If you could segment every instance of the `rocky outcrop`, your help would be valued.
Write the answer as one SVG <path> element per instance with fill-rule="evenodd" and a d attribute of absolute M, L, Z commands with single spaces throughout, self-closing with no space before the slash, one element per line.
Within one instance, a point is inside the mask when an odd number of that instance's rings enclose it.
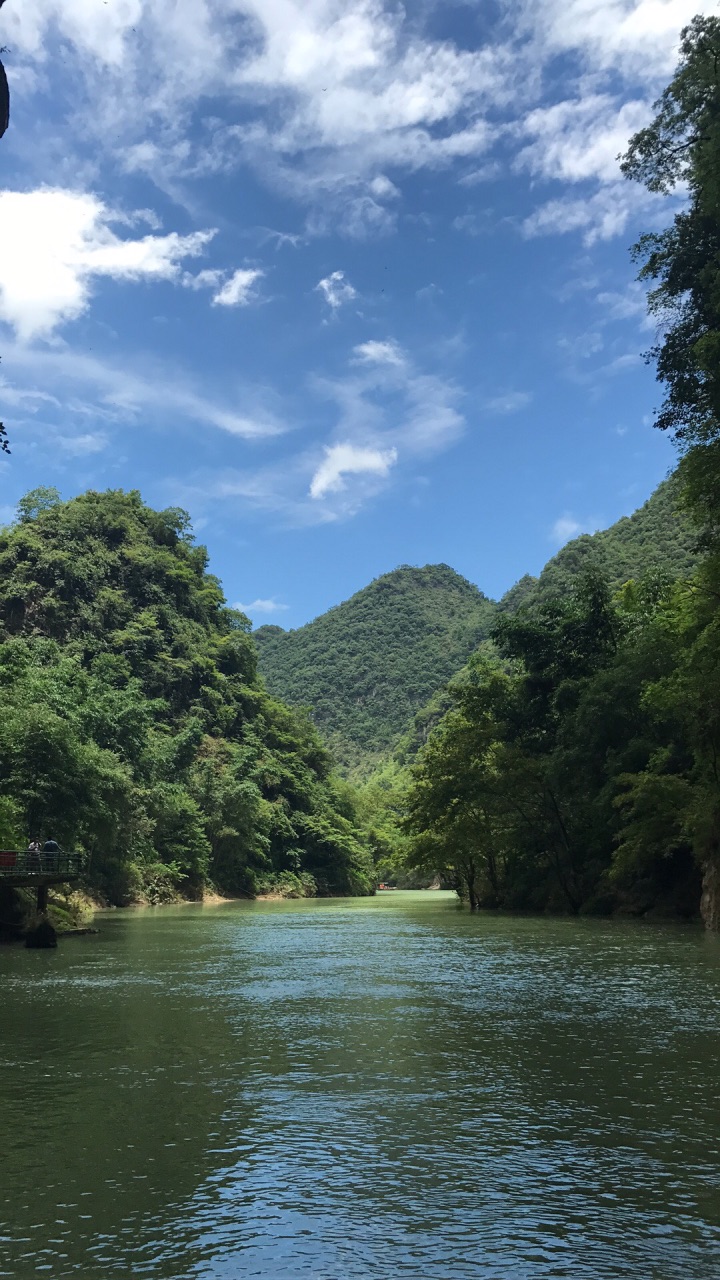
<path fill-rule="evenodd" d="M 26 948 L 43 949 L 56 948 L 58 944 L 56 930 L 46 917 L 27 929 L 25 937 L 25 944 Z"/>
<path fill-rule="evenodd" d="M 720 933 L 720 863 L 712 859 L 705 864 L 703 875 L 701 903 L 700 908 L 703 921 L 708 929 Z"/>

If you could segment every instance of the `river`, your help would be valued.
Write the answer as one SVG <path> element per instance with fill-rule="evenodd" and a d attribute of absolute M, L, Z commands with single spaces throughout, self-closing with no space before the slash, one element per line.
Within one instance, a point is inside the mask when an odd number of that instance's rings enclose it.
<path fill-rule="evenodd" d="M 0 1276 L 168 1279 L 262 1277 L 266 1280 L 545 1280 L 556 1277 L 591 1280 L 716 1280 L 720 1271 L 720 940 L 690 926 L 469 916 L 447 894 L 395 893 L 368 899 L 190 906 L 99 915 L 97 936 L 66 938 L 55 953 L 0 948 L 0 1089 L 4 1118 L 0 1192 Z"/>

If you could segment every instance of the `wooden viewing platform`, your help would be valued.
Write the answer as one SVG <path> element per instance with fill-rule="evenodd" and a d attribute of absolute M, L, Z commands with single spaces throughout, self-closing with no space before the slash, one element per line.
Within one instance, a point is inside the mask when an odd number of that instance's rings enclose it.
<path fill-rule="evenodd" d="M 26 850 L 0 850 L 0 885 L 5 884 L 14 887 L 37 887 L 37 906 L 39 912 L 45 912 L 47 905 L 47 886 L 74 882 L 80 878 L 85 867 L 87 859 L 85 854 L 74 852 L 37 852 Z"/>

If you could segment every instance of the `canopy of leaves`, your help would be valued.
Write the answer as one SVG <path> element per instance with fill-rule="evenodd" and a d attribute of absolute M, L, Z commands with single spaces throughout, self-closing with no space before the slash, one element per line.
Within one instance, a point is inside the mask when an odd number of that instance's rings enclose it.
<path fill-rule="evenodd" d="M 648 307 L 661 326 L 661 338 L 648 356 L 656 362 L 658 379 L 665 385 L 666 397 L 656 422 L 661 429 L 669 429 L 683 448 L 710 444 L 720 439 L 720 17 L 697 16 L 682 33 L 679 65 L 672 80 L 656 104 L 654 120 L 632 138 L 622 164 L 625 175 L 646 185 L 651 191 L 687 195 L 686 202 L 665 231 L 643 235 L 635 247 L 635 257 L 643 263 L 639 278 L 652 284 Z"/>

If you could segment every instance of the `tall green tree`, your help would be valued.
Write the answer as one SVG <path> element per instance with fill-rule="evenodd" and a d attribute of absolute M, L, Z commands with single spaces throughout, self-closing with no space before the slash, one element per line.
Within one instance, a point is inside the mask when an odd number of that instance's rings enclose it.
<path fill-rule="evenodd" d="M 720 17 L 699 15 L 682 31 L 679 62 L 675 75 L 656 104 L 653 122 L 633 136 L 620 166 L 627 177 L 643 183 L 650 191 L 667 194 L 676 193 L 684 202 L 665 231 L 642 235 L 633 252 L 641 264 L 640 279 L 650 284 L 649 309 L 660 327 L 661 338 L 647 355 L 656 362 L 658 379 L 665 385 L 665 399 L 655 425 L 670 432 L 688 457 L 685 474 L 692 503 L 713 542 L 720 536 L 718 497 L 720 490 Z"/>

